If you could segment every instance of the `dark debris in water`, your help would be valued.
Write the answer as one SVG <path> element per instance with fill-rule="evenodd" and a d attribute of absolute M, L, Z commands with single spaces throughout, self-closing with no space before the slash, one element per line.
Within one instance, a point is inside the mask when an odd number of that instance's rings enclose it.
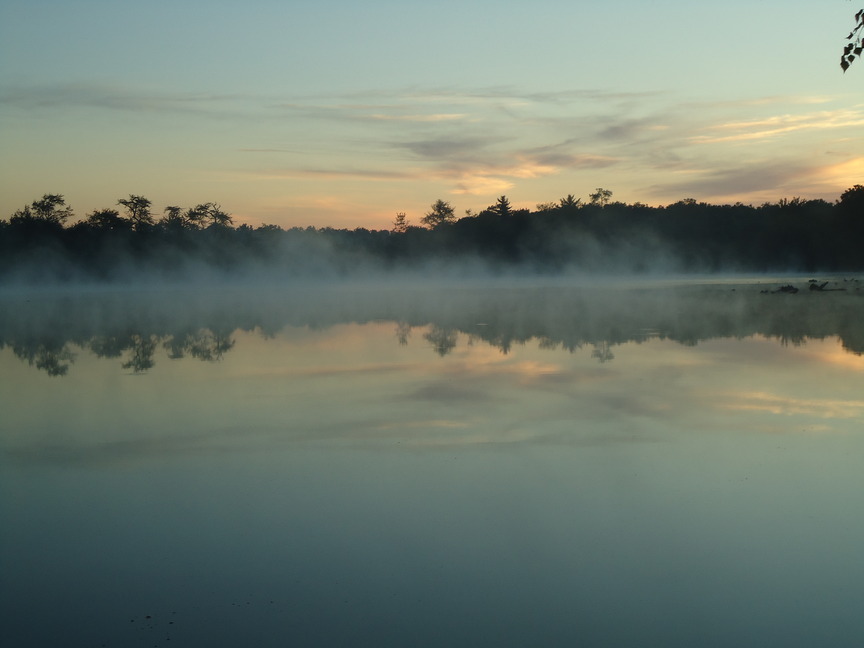
<path fill-rule="evenodd" d="M 169 642 L 176 641 L 178 637 L 176 633 L 182 630 L 195 633 L 188 622 L 185 625 L 175 609 L 163 615 L 155 613 L 143 614 L 129 618 L 129 626 L 132 636 L 118 637 L 109 642 L 103 640 L 93 645 L 103 648 L 127 648 L 135 646 L 152 646 L 158 648 L 166 646 Z M 269 599 L 258 602 L 245 599 L 241 602 L 235 601 L 225 605 L 225 609 L 221 609 L 217 606 L 210 610 L 204 610 L 204 619 L 223 619 L 229 608 L 243 610 L 241 622 L 253 623 L 255 617 L 246 616 L 254 611 L 262 611 L 267 610 L 267 614 L 280 613 L 281 608 L 274 599 Z M 198 615 L 191 625 L 203 622 Z M 202 608 L 197 608 L 196 612 L 202 612 Z M 180 635 L 181 643 L 184 636 Z"/>
<path fill-rule="evenodd" d="M 816 279 L 809 279 L 807 283 L 809 291 L 814 292 L 831 292 L 848 291 L 846 287 L 840 286 L 838 281 L 820 281 Z M 773 290 L 761 290 L 760 292 L 764 294 L 776 294 L 780 293 L 791 294 L 798 294 L 799 288 L 792 284 L 784 284 Z M 856 284 L 860 281 L 855 278 L 851 279 L 843 278 L 843 282 Z M 859 287 L 855 286 L 854 290 L 858 291 Z"/>

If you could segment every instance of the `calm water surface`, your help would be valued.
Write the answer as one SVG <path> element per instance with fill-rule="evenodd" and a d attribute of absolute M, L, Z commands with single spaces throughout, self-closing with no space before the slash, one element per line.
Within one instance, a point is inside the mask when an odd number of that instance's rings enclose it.
<path fill-rule="evenodd" d="M 864 456 L 864 296 L 853 283 L 832 283 L 837 292 L 810 291 L 805 279 L 798 294 L 763 294 L 773 283 L 583 288 L 544 286 L 406 290 L 393 288 L 86 291 L 70 294 L 9 292 L 0 299 L 0 644 L 7 646 L 815 646 L 860 646 L 864 637 L 864 521 L 860 515 Z"/>

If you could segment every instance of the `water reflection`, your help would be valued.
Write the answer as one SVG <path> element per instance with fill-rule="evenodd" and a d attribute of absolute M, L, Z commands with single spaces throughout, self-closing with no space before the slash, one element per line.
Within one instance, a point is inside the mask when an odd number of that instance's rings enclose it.
<path fill-rule="evenodd" d="M 395 290 L 388 288 L 198 292 L 5 296 L 0 313 L 0 601 L 2 646 L 471 646 L 767 646 L 859 646 L 864 602 L 864 522 L 856 515 L 863 486 L 861 299 L 854 291 L 761 294 L 762 284 L 591 289 L 553 286 Z"/>
<path fill-rule="evenodd" d="M 710 339 L 759 335 L 797 346 L 809 340 L 837 336 L 846 350 L 856 354 L 864 353 L 864 293 L 846 288 L 840 279 L 815 284 L 818 289 L 797 293 L 782 289 L 790 285 L 760 282 L 589 288 L 560 286 L 458 288 L 336 287 L 266 289 L 238 288 L 189 292 L 175 289 L 124 292 L 95 291 L 54 295 L 3 296 L 0 314 L 0 348 L 9 347 L 15 356 L 52 376 L 67 376 L 79 353 L 88 351 L 101 358 L 121 358 L 121 367 L 135 373 L 147 372 L 157 361 L 160 348 L 171 361 L 189 357 L 209 363 L 222 359 L 234 346 L 235 331 L 254 331 L 267 338 L 287 326 L 321 329 L 347 323 L 392 321 L 398 343 L 406 345 L 414 329 L 422 329 L 422 337 L 434 353 L 443 357 L 455 350 L 461 335 L 471 343 L 482 342 L 508 353 L 514 345 L 537 341 L 541 348 L 574 351 L 588 345 L 599 364 L 615 360 L 615 346 L 655 338 L 691 345 Z"/>

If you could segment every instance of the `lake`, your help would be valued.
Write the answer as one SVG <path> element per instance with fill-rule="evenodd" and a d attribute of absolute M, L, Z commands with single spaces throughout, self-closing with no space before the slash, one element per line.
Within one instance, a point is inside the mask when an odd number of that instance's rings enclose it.
<path fill-rule="evenodd" d="M 0 306 L 0 644 L 7 646 L 733 646 L 860 646 L 864 632 L 864 521 L 859 510 L 864 484 L 864 294 L 855 278 L 737 278 L 639 281 L 524 280 L 427 284 L 97 288 L 2 291 Z"/>

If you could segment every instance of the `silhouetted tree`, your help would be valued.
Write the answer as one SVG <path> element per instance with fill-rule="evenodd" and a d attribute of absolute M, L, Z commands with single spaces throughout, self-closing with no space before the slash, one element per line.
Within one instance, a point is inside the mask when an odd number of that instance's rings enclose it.
<path fill-rule="evenodd" d="M 217 204 L 213 203 L 208 203 L 208 207 L 207 216 L 212 226 L 223 227 L 230 227 L 233 223 L 233 218 Z"/>
<path fill-rule="evenodd" d="M 226 212 L 217 203 L 203 203 L 189 209 L 186 214 L 187 220 L 200 226 L 207 224 L 218 227 L 227 227 L 231 225 L 233 221 L 232 217 Z"/>
<path fill-rule="evenodd" d="M 856 58 L 860 58 L 864 47 L 864 9 L 860 9 L 854 16 L 854 25 L 852 30 L 846 38 L 850 42 L 845 45 L 841 58 L 841 69 L 845 72 Z"/>
<path fill-rule="evenodd" d="M 186 227 L 193 229 L 201 229 L 204 225 L 206 217 L 206 210 L 200 208 L 204 205 L 188 208 L 182 215 Z"/>
<path fill-rule="evenodd" d="M 695 207 L 698 203 L 695 198 L 689 197 L 690 198 L 685 198 L 678 201 L 672 205 L 669 206 L 673 207 L 675 206 L 682 207 Z"/>
<path fill-rule="evenodd" d="M 158 222 L 163 226 L 169 229 L 180 230 L 189 228 L 193 226 L 186 217 L 183 208 L 176 206 L 167 206 L 164 210 L 164 217 Z"/>
<path fill-rule="evenodd" d="M 62 225 L 73 213 L 72 207 L 66 205 L 63 195 L 57 194 L 45 194 L 41 199 L 34 201 L 28 206 L 16 211 L 9 220 L 11 224 L 36 221 L 58 225 Z"/>
<path fill-rule="evenodd" d="M 130 195 L 128 199 L 122 199 L 118 200 L 118 204 L 124 207 L 127 213 L 127 217 L 136 231 L 148 226 L 152 225 L 154 221 L 151 209 L 151 201 L 142 196 L 134 195 Z"/>
<path fill-rule="evenodd" d="M 448 202 L 440 199 L 431 205 L 431 210 L 421 219 L 421 223 L 426 226 L 433 229 L 447 223 L 453 222 L 455 218 L 454 207 Z"/>
<path fill-rule="evenodd" d="M 110 208 L 95 210 L 85 219 L 86 224 L 97 229 L 106 230 L 112 230 L 125 229 L 130 227 L 129 221 L 121 217 L 118 211 Z"/>
<path fill-rule="evenodd" d="M 554 202 L 546 202 L 542 203 L 536 203 L 536 211 L 539 213 L 544 213 L 553 212 L 559 208 L 559 204 Z"/>
<path fill-rule="evenodd" d="M 393 223 L 392 232 L 397 233 L 404 233 L 407 229 L 409 225 L 406 216 L 406 212 L 398 212 L 395 218 Z"/>
<path fill-rule="evenodd" d="M 496 200 L 496 203 L 488 207 L 484 211 L 487 213 L 502 217 L 507 217 L 511 215 L 513 211 L 509 199 L 503 195 Z"/>
<path fill-rule="evenodd" d="M 577 208 L 581 206 L 581 198 L 575 198 L 572 194 L 568 194 L 568 195 L 560 199 L 559 202 L 560 207 L 564 209 L 573 209 Z"/>
<path fill-rule="evenodd" d="M 838 205 L 845 210 L 856 211 L 864 218 L 864 185 L 857 184 L 843 192 L 840 197 Z"/>
<path fill-rule="evenodd" d="M 604 208 L 610 201 L 613 192 L 610 190 L 602 188 L 597 188 L 594 193 L 589 195 L 591 205 L 596 205 Z"/>

